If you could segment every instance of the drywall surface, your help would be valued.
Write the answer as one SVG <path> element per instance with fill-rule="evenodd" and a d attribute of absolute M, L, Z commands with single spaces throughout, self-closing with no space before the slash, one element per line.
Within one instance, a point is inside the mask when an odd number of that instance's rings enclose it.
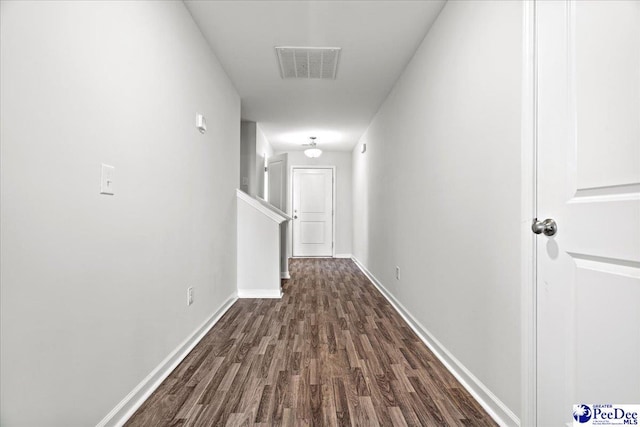
<path fill-rule="evenodd" d="M 236 289 L 236 194 L 239 172 L 240 99 L 182 2 L 1 2 L 0 99 L 1 117 L 1 296 L 1 426 L 94 426 L 166 357 L 219 308 Z M 114 196 L 100 195 L 101 162 L 115 167 Z M 209 131 L 202 135 L 195 127 L 196 111 L 205 114 Z M 188 286 L 194 287 L 194 303 L 187 307 L 186 298 Z"/>
<path fill-rule="evenodd" d="M 266 207 L 257 208 L 252 205 L 259 202 L 253 200 L 253 204 L 240 197 L 237 198 L 238 219 L 237 242 L 237 273 L 238 293 L 240 297 L 260 298 L 265 297 L 281 297 L 281 281 L 280 238 L 281 234 L 280 223 L 284 218 L 274 219 L 273 215 L 265 215 L 264 211 L 269 211 Z"/>
<path fill-rule="evenodd" d="M 246 193 L 255 197 L 257 193 L 256 172 L 256 123 L 249 121 L 241 121 L 240 164 L 240 189 Z"/>
<path fill-rule="evenodd" d="M 258 196 L 264 199 L 265 193 L 265 173 L 264 169 L 266 159 L 274 155 L 274 151 L 261 128 L 256 122 L 248 121 L 242 121 L 241 126 L 240 174 L 240 189 L 253 197 Z"/>
<path fill-rule="evenodd" d="M 520 411 L 520 147 L 522 5 L 518 2 L 484 2 L 449 1 L 353 152 L 354 254 L 433 336 L 479 380 L 517 415 Z M 400 266 L 400 279 L 396 279 L 395 266 Z M 366 153 L 359 152 L 363 143 L 368 144 Z"/>
<path fill-rule="evenodd" d="M 352 153 L 339 151 L 324 151 L 321 157 L 313 159 L 306 157 L 303 151 L 288 151 L 289 159 L 289 167 L 296 166 L 336 166 L 336 172 L 335 183 L 336 190 L 335 201 L 336 199 L 335 214 L 335 251 L 336 255 L 350 255 L 352 252 L 352 222 L 353 218 L 352 211 Z M 289 184 L 289 191 L 292 191 L 292 186 Z M 291 245 L 290 237 L 287 242 Z M 288 227 L 291 228 L 291 222 Z"/>
<path fill-rule="evenodd" d="M 260 124 L 256 124 L 256 170 L 255 174 L 256 178 L 257 195 L 263 199 L 265 199 L 265 170 L 266 160 L 274 155 L 274 151 L 272 147 L 261 128 Z"/>

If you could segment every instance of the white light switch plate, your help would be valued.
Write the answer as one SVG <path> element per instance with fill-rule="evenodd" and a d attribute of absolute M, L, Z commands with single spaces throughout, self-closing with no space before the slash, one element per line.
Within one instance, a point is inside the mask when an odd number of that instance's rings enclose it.
<path fill-rule="evenodd" d="M 109 165 L 102 164 L 101 175 L 101 187 L 100 194 L 110 195 L 114 195 L 114 167 Z"/>
<path fill-rule="evenodd" d="M 206 132 L 207 128 L 206 121 L 205 117 L 202 114 L 198 113 L 196 115 L 196 126 L 200 132 L 204 134 Z"/>

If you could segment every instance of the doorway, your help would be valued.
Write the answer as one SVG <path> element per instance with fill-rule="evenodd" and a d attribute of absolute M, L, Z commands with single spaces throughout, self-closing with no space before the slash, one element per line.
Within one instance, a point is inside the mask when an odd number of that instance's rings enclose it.
<path fill-rule="evenodd" d="M 292 175 L 292 205 L 293 227 L 292 237 L 293 243 L 293 257 L 330 257 L 334 255 L 334 214 L 335 192 L 335 167 L 294 167 Z"/>

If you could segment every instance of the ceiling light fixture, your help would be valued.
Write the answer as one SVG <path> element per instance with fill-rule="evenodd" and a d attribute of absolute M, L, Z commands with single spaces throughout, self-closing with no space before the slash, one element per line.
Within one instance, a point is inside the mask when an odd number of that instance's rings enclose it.
<path fill-rule="evenodd" d="M 321 156 L 322 152 L 322 150 L 316 147 L 316 137 L 310 137 L 310 143 L 306 144 L 303 145 L 308 146 L 310 146 L 310 148 L 306 149 L 304 152 L 305 155 L 310 158 L 317 158 Z"/>

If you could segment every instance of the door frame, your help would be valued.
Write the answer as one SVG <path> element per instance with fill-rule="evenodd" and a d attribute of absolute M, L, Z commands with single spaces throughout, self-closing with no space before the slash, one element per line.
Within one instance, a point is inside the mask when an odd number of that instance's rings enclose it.
<path fill-rule="evenodd" d="M 522 65 L 521 157 L 521 281 L 520 285 L 521 291 L 521 406 L 520 426 L 537 426 L 537 259 L 536 250 L 537 240 L 531 229 L 532 220 L 537 217 L 537 196 L 538 104 L 538 67 L 536 4 L 538 0 L 522 3 L 522 46 L 523 50 Z"/>
<path fill-rule="evenodd" d="M 332 169 L 332 245 L 331 258 L 334 258 L 336 253 L 335 243 L 336 237 L 336 214 L 335 216 L 336 208 L 336 166 L 325 165 L 327 166 L 319 165 L 290 165 L 289 174 L 289 188 L 287 202 L 288 211 L 293 218 L 293 192 L 294 194 L 293 179 L 294 169 Z M 300 258 L 293 256 L 294 235 L 293 230 L 293 221 L 289 221 L 290 227 L 290 237 L 289 242 L 291 250 L 290 255 L 291 258 Z M 322 257 L 314 257 L 317 258 L 324 258 Z"/>

